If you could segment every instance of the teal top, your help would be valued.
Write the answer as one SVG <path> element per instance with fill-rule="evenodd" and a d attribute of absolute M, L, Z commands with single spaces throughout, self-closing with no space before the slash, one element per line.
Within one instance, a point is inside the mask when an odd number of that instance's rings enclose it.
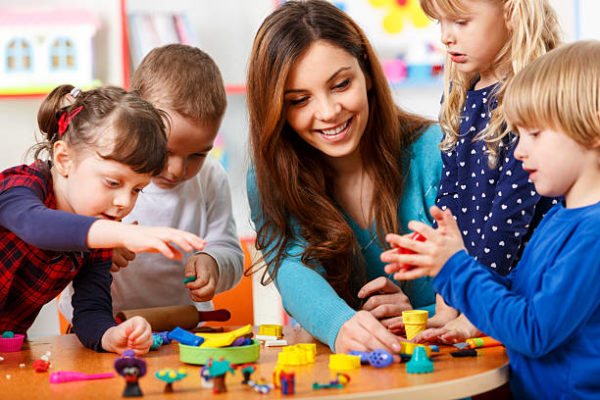
<path fill-rule="evenodd" d="M 306 267 L 301 261 L 301 255 L 307 243 L 300 236 L 289 242 L 276 277 L 275 283 L 281 295 L 284 307 L 308 332 L 334 350 L 334 344 L 341 326 L 356 313 L 334 290 L 324 278 L 325 270 L 319 266 L 314 269 Z M 405 185 L 398 206 L 401 232 L 408 232 L 407 223 L 413 219 L 432 224 L 428 209 L 434 205 L 441 176 L 442 162 L 438 145 L 443 135 L 438 124 L 429 127 L 405 152 L 403 159 L 405 178 Z M 373 226 L 363 230 L 350 217 L 345 215 L 360 245 L 367 269 L 368 280 L 387 275 L 384 271 L 384 265 L 379 258 L 383 250 L 380 244 Z M 435 304 L 435 294 L 429 278 L 421 278 L 413 281 L 396 282 L 408 297 L 414 308 L 426 309 L 433 315 Z M 261 208 L 254 172 L 250 169 L 247 179 L 247 188 L 253 222 L 257 228 L 262 225 Z M 267 265 L 273 261 L 272 257 L 266 259 Z"/>

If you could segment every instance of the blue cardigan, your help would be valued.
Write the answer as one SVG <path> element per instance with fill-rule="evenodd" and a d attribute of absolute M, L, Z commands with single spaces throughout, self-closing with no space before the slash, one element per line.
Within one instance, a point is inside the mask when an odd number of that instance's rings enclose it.
<path fill-rule="evenodd" d="M 284 307 L 307 331 L 334 350 L 334 344 L 341 326 L 356 313 L 334 290 L 323 277 L 325 270 L 321 267 L 310 269 L 301 263 L 301 255 L 306 245 L 305 239 L 300 237 L 288 244 L 287 256 L 282 259 L 275 283 L 282 297 Z M 411 220 L 418 220 L 431 224 L 429 208 L 434 204 L 440 179 L 442 164 L 440 153 L 437 147 L 443 135 L 438 125 L 432 125 L 411 145 L 403 156 L 404 170 L 406 179 L 402 197 L 398 202 L 401 232 L 408 232 L 407 224 Z M 379 258 L 383 249 L 377 239 L 374 227 L 363 230 L 347 216 L 348 221 L 361 247 L 367 268 L 367 276 L 369 280 L 386 275 L 383 269 L 384 265 Z M 429 277 L 413 281 L 398 283 L 410 300 L 414 308 L 428 309 L 432 316 L 435 306 L 435 296 Z M 261 207 L 254 174 L 251 169 L 248 174 L 247 184 L 248 196 L 254 223 L 258 229 L 262 224 Z M 272 258 L 265 260 L 268 264 L 272 262 Z"/>

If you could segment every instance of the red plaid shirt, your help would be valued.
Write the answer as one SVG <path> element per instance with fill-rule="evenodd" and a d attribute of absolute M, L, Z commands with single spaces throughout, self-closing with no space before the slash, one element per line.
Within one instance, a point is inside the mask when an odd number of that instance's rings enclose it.
<path fill-rule="evenodd" d="M 23 241 L 12 232 L 0 226 L 0 332 L 8 330 L 18 333 L 25 333 L 32 324 L 42 307 L 56 297 L 73 279 L 84 265 L 89 268 L 98 263 L 111 262 L 112 250 L 93 250 L 89 252 L 60 252 L 39 249 Z M 0 175 L 0 193 L 15 187 L 28 187 L 38 194 L 46 207 L 56 210 L 56 200 L 53 189 L 52 178 L 47 165 L 40 163 L 29 166 L 23 165 L 3 171 Z"/>

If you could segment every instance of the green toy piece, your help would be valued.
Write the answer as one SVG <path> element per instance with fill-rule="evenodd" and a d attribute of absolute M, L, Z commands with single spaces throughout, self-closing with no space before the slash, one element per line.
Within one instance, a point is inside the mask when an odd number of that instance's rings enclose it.
<path fill-rule="evenodd" d="M 192 282 L 194 282 L 196 280 L 196 276 L 188 276 L 183 279 L 183 283 L 186 284 Z"/>
<path fill-rule="evenodd" d="M 2 338 L 14 338 L 14 333 L 11 331 L 4 331 L 2 334 Z"/>

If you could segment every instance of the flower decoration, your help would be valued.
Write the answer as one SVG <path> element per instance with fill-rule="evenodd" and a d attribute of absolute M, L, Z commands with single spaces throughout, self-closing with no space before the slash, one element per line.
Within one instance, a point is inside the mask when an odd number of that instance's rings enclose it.
<path fill-rule="evenodd" d="M 388 11 L 383 19 L 383 28 L 387 33 L 394 34 L 400 33 L 404 29 L 406 21 L 418 28 L 423 28 L 429 25 L 430 21 L 421 8 L 418 0 L 369 0 L 369 3 L 376 8 L 384 8 Z"/>

